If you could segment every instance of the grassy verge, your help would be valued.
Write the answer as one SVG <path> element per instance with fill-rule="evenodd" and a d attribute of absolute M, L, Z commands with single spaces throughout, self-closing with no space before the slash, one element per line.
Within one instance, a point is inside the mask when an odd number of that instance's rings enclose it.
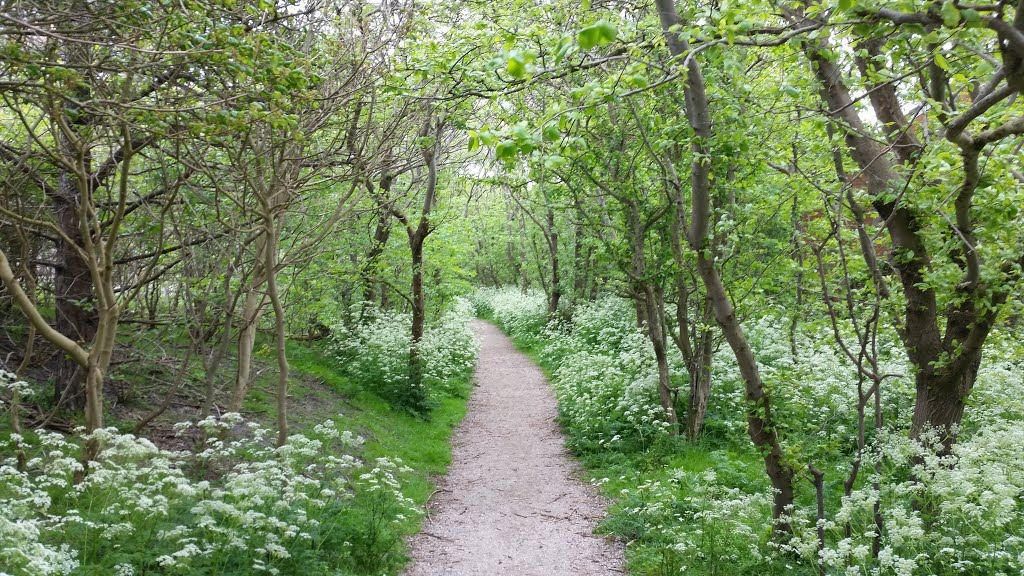
<path fill-rule="evenodd" d="M 292 416 L 297 429 L 320 422 L 327 418 L 332 419 L 338 427 L 363 437 L 362 457 L 367 463 L 382 457 L 399 458 L 411 471 L 403 476 L 403 493 L 420 507 L 424 506 L 435 488 L 435 478 L 446 473 L 451 460 L 451 435 L 464 416 L 471 387 L 468 377 L 460 378 L 444 387 L 457 393 L 439 397 L 437 406 L 427 419 L 394 408 L 378 396 L 366 390 L 340 373 L 335 361 L 321 344 L 290 342 L 288 350 L 293 376 L 291 380 Z M 273 384 L 268 381 L 260 388 L 265 394 L 255 394 L 250 404 L 263 412 L 260 419 L 273 419 L 276 415 L 273 395 L 267 392 Z M 404 535 L 414 534 L 421 529 L 422 517 L 409 517 L 402 526 Z M 408 560 L 402 550 L 396 550 L 387 572 L 396 573 Z"/>

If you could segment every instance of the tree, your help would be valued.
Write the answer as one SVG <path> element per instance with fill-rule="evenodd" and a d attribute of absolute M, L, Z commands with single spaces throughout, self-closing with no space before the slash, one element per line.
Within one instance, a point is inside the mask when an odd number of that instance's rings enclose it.
<path fill-rule="evenodd" d="M 898 322 L 905 349 L 916 370 L 916 400 L 910 435 L 916 439 L 929 426 L 945 431 L 945 452 L 949 453 L 976 378 L 985 341 L 1020 276 L 1019 237 L 996 234 L 992 227 L 1002 227 L 1005 217 L 975 205 L 975 197 L 991 187 L 998 176 L 983 174 L 979 161 L 987 153 L 997 167 L 1012 175 L 1013 168 L 1003 158 L 1001 142 L 1024 132 L 1024 124 L 1011 99 L 1024 85 L 1024 35 L 1024 11 L 1016 10 L 1012 23 L 1003 15 L 982 17 L 975 11 L 950 7 L 938 12 L 910 13 L 887 9 L 857 11 L 873 22 L 891 22 L 891 30 L 879 24 L 854 32 L 855 62 L 874 114 L 883 124 L 884 145 L 877 141 L 855 107 L 849 86 L 853 80 L 837 60 L 838 49 L 829 37 L 804 42 L 805 52 L 822 87 L 821 97 L 829 115 L 837 121 L 850 154 L 864 178 L 870 202 L 883 221 L 891 242 L 891 265 L 906 298 L 903 316 Z M 944 48 L 931 41 L 922 53 L 905 53 L 906 63 L 923 72 L 918 92 L 942 127 L 944 141 L 931 140 L 927 123 L 919 127 L 927 141 L 920 141 L 916 124 L 927 116 L 906 117 L 907 99 L 898 92 L 898 76 L 884 69 L 884 46 L 918 36 L 933 38 L 944 31 L 959 38 L 959 49 L 975 69 L 983 62 L 991 69 L 966 85 L 953 79 Z M 935 157 L 954 153 L 961 163 L 956 186 L 938 186 L 929 168 Z M 989 40 L 993 34 L 998 38 L 1003 65 L 993 68 L 982 51 L 970 49 L 972 44 Z M 926 208 L 935 192 L 953 199 L 953 217 Z M 795 9 L 786 14 L 797 23 L 825 24 L 820 18 Z M 978 38 L 978 27 L 989 33 Z"/>

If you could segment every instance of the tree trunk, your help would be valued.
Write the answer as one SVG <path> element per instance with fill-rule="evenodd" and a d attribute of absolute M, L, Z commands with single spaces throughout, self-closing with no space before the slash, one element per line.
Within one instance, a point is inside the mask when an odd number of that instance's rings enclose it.
<path fill-rule="evenodd" d="M 711 366 L 713 359 L 713 344 L 711 334 L 709 330 L 701 328 L 700 334 L 696 336 L 697 344 L 694 348 L 692 357 L 688 362 L 688 371 L 690 382 L 686 426 L 686 435 L 689 440 L 695 440 L 702 434 L 711 390 Z M 703 315 L 704 321 L 703 325 L 708 323 L 713 317 L 713 305 L 710 298 L 705 298 Z"/>
<path fill-rule="evenodd" d="M 85 393 L 85 430 L 87 434 L 103 427 L 103 383 L 112 358 L 120 312 L 119 307 L 115 304 L 105 309 L 100 310 L 96 335 L 86 368 Z"/>
<path fill-rule="evenodd" d="M 276 357 L 279 369 L 277 389 L 277 420 L 278 426 L 277 447 L 283 446 L 287 441 L 289 432 L 287 415 L 288 405 L 287 399 L 288 391 L 289 365 L 287 360 L 285 312 L 280 299 L 276 278 L 277 263 L 275 250 L 269 248 L 266 252 L 265 266 L 267 270 L 267 293 L 274 311 L 275 327 Z M 268 214 L 265 223 L 269 246 L 277 246 L 276 232 L 274 226 L 274 218 Z"/>
<path fill-rule="evenodd" d="M 239 412 L 242 406 L 252 380 L 252 367 L 253 355 L 258 326 L 265 306 L 265 294 L 260 290 L 261 280 L 258 285 L 254 279 L 246 293 L 242 311 L 242 323 L 239 330 L 238 339 L 237 371 L 231 399 L 228 408 L 230 412 Z"/>
<path fill-rule="evenodd" d="M 574 262 L 573 289 L 572 299 L 574 307 L 580 301 L 585 300 L 586 296 L 587 266 L 583 240 L 585 233 L 583 223 L 582 207 L 578 199 L 575 204 L 576 214 L 576 223 L 574 229 L 574 248 L 573 252 Z"/>
<path fill-rule="evenodd" d="M 384 205 L 390 195 L 393 178 L 390 174 L 386 174 L 380 179 L 379 190 L 374 192 L 378 206 L 377 222 L 372 243 L 365 262 L 362 267 L 361 274 L 363 282 L 363 302 L 375 303 L 377 299 L 376 288 L 378 282 L 373 269 L 378 259 L 386 248 L 391 232 L 392 215 L 388 207 Z"/>
<path fill-rule="evenodd" d="M 412 279 L 411 283 L 412 301 L 412 343 L 409 360 L 410 380 L 413 386 L 422 386 L 422 367 L 420 353 L 420 346 L 425 330 L 425 315 L 426 309 L 425 296 L 423 288 L 423 243 L 425 239 L 414 234 L 410 239 L 410 247 L 412 263 Z"/>
<path fill-rule="evenodd" d="M 547 231 L 546 238 L 548 245 L 551 270 L 551 290 L 548 305 L 548 315 L 553 316 L 557 313 L 562 293 L 558 248 L 559 236 L 555 223 L 554 211 L 550 204 L 547 208 Z"/>
<path fill-rule="evenodd" d="M 827 39 L 805 43 L 805 50 L 819 81 L 823 84 L 822 99 L 840 121 L 849 153 L 864 174 L 873 205 L 883 220 L 893 247 L 902 256 L 891 263 L 899 277 L 905 293 L 904 323 L 899 330 L 909 359 L 916 368 L 916 399 L 910 437 L 917 439 L 928 426 L 944 429 L 942 454 L 949 454 L 955 439 L 955 429 L 963 416 L 965 400 L 976 380 L 982 348 L 1013 283 L 1007 277 L 1003 286 L 996 289 L 980 281 L 980 260 L 974 245 L 970 214 L 976 181 L 971 179 L 981 148 L 964 132 L 971 119 L 957 118 L 947 123 L 946 138 L 960 147 L 966 175 L 955 198 L 957 223 L 947 240 L 954 243 L 966 242 L 971 248 L 960 253 L 963 279 L 949 290 L 955 292 L 959 302 L 940 313 L 936 289 L 924 281 L 931 264 L 931 256 L 922 238 L 920 217 L 911 204 L 891 199 L 887 193 L 902 180 L 887 152 L 892 149 L 900 163 L 911 163 L 918 144 L 909 130 L 890 131 L 888 148 L 868 136 L 840 70 L 824 53 L 829 47 Z M 893 130 L 906 125 L 894 88 L 890 83 L 871 87 L 869 96 L 876 116 Z M 787 14 L 791 20 L 802 22 L 806 18 L 800 10 L 790 9 Z M 869 243 L 864 250 L 870 268 L 874 254 Z M 862 47 L 870 52 L 878 48 L 869 43 Z M 862 71 L 873 65 L 861 59 Z"/>
<path fill-rule="evenodd" d="M 685 429 L 686 437 L 691 441 L 696 439 L 702 434 L 711 387 L 711 365 L 713 354 L 713 342 L 711 332 L 707 327 L 714 319 L 713 303 L 710 298 L 704 296 L 700 328 L 695 329 L 690 321 L 690 296 L 691 288 L 687 282 L 687 262 L 685 257 L 681 237 L 684 229 L 682 197 L 678 194 L 674 200 L 673 223 L 670 235 L 670 243 L 677 270 L 675 274 L 675 286 L 677 294 L 676 319 L 679 334 L 675 341 L 686 363 L 689 380 L 689 389 Z"/>
<path fill-rule="evenodd" d="M 56 310 L 56 330 L 82 345 L 89 345 L 97 334 L 98 315 L 94 283 L 89 266 L 76 247 L 83 246 L 81 212 L 87 199 L 83 197 L 82 177 L 62 166 L 59 173 L 56 193 L 50 197 L 55 222 L 67 240 L 62 237 L 57 240 L 54 291 Z M 83 387 L 88 376 L 86 370 L 65 355 L 60 354 L 54 384 L 54 400 L 77 412 L 84 409 L 86 401 Z M 91 157 L 88 151 L 80 149 L 69 135 L 61 131 L 57 135 L 60 154 L 72 165 L 86 175 L 91 169 Z M 76 133 L 88 123 L 87 115 L 79 113 L 77 102 L 88 101 L 89 89 L 83 85 L 75 90 L 74 98 L 67 101 L 64 108 L 69 130 Z M 90 59 L 88 46 L 83 45 L 68 45 L 64 50 L 68 63 L 88 65 Z"/>
<path fill-rule="evenodd" d="M 659 303 L 661 299 L 657 297 L 656 290 L 650 283 L 644 285 L 647 332 L 654 351 L 658 369 L 658 388 L 660 404 L 665 411 L 666 418 L 671 427 L 670 432 L 674 435 L 678 434 L 678 418 L 675 407 L 675 393 L 671 386 L 670 375 L 667 356 L 667 343 Z"/>
<path fill-rule="evenodd" d="M 980 355 L 971 361 L 966 370 L 958 374 L 942 370 L 935 372 L 927 370 L 919 370 L 916 376 L 916 398 L 911 430 L 911 437 L 917 439 L 929 426 L 941 430 L 943 444 L 942 453 L 949 454 L 956 439 L 956 430 L 961 422 L 966 404 L 966 399 L 976 380 L 981 359 Z"/>
<path fill-rule="evenodd" d="M 745 383 L 747 400 L 750 404 L 747 417 L 749 435 L 753 444 L 763 452 L 767 474 L 774 490 L 773 517 L 777 520 L 776 529 L 783 533 L 791 532 L 790 524 L 779 519 L 793 503 L 793 470 L 784 461 L 771 409 L 771 403 L 760 376 L 756 360 L 746 339 L 713 260 L 709 259 L 708 230 L 711 219 L 711 163 L 706 158 L 712 158 L 707 147 L 712 135 L 710 111 L 702 73 L 696 59 L 689 59 L 684 95 L 687 121 L 695 133 L 691 145 L 693 157 L 691 168 L 691 217 L 692 227 L 689 231 L 690 248 L 697 254 L 697 267 L 709 297 L 713 303 L 717 320 L 735 356 Z M 690 47 L 686 39 L 672 29 L 681 23 L 672 0 L 655 0 L 660 21 L 672 56 L 678 58 L 689 52 Z"/>
<path fill-rule="evenodd" d="M 425 323 L 426 305 L 423 284 L 423 246 L 426 239 L 432 231 L 430 217 L 436 198 L 437 176 L 437 155 L 443 123 L 439 118 L 434 125 L 434 146 L 422 152 L 427 171 L 426 189 L 418 223 L 415 229 L 404 214 L 396 213 L 406 228 L 409 240 L 412 264 L 411 294 L 412 320 L 411 346 L 409 360 L 410 381 L 413 386 L 421 386 L 423 373 L 420 345 L 425 331 Z M 420 136 L 427 136 L 430 132 L 432 121 L 428 116 Z"/>
<path fill-rule="evenodd" d="M 763 386 L 756 360 L 747 342 L 723 284 L 712 262 L 704 258 L 698 250 L 698 266 L 709 294 L 713 301 L 718 322 L 735 356 L 746 387 L 746 399 L 751 405 L 747 413 L 748 433 L 754 445 L 762 451 L 767 473 L 774 490 L 773 518 L 779 519 L 793 503 L 794 495 L 793 486 L 794 472 L 784 460 L 773 417 L 770 398 Z M 788 522 L 781 522 L 776 526 L 780 532 L 788 533 L 792 530 Z"/>
<path fill-rule="evenodd" d="M 629 237 L 632 245 L 631 274 L 634 280 L 634 300 L 637 306 L 638 320 L 644 327 L 655 354 L 658 372 L 658 390 L 660 404 L 670 425 L 672 434 L 678 434 L 678 418 L 675 408 L 675 396 L 671 385 L 667 354 L 666 337 L 661 310 L 661 298 L 656 287 L 646 278 L 647 274 L 645 242 L 647 230 L 643 224 L 639 208 L 635 202 L 627 202 L 629 225 Z"/>

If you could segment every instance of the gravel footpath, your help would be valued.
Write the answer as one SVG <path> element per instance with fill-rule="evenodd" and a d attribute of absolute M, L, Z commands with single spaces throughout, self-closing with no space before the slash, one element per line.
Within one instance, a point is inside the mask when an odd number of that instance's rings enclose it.
<path fill-rule="evenodd" d="M 453 436 L 453 462 L 430 503 L 430 514 L 421 532 L 410 540 L 412 563 L 405 576 L 606 576 L 624 574 L 622 547 L 592 532 L 604 514 L 606 504 L 593 488 L 582 481 L 579 467 L 567 452 L 556 421 L 556 403 L 540 369 L 513 348 L 511 341 L 494 326 L 479 320 L 473 326 L 481 345 L 473 392 L 466 417 Z"/>

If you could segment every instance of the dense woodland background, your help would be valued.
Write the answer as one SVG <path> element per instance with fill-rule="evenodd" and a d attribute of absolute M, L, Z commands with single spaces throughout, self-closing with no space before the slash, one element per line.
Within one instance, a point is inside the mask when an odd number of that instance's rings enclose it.
<path fill-rule="evenodd" d="M 402 565 L 401 536 L 416 529 L 432 475 L 445 469 L 447 435 L 462 415 L 475 353 L 469 321 L 476 314 L 495 321 L 549 371 L 571 445 L 615 502 L 603 529 L 625 540 L 633 574 L 1014 574 L 1024 572 L 1024 441 L 1020 334 L 1024 167 L 1024 13 L 1018 1 L 970 3 L 949 0 L 492 2 L 149 0 L 1 0 L 0 5 L 0 338 L 3 460 L 0 469 L 0 571 L 13 574 L 394 573 Z"/>

